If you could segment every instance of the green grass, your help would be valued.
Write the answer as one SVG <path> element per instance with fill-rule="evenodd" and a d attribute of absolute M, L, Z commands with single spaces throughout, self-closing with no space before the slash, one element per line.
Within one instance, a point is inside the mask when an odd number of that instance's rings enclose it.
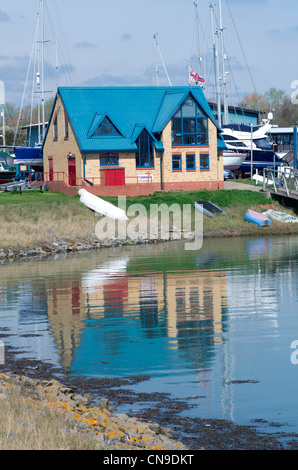
<path fill-rule="evenodd" d="M 79 196 L 69 196 L 59 193 L 28 191 L 21 194 L 17 192 L 5 192 L 0 194 L 0 248 L 33 246 L 42 243 L 50 243 L 55 237 L 73 240 L 81 240 L 94 235 L 96 225 L 98 218 L 80 202 Z M 236 236 L 283 233 L 298 233 L 298 224 L 283 224 L 274 222 L 272 228 L 264 229 L 244 221 L 245 212 L 249 208 L 259 211 L 263 210 L 261 206 L 269 203 L 274 204 L 276 210 L 285 211 L 294 215 L 293 211 L 286 209 L 275 202 L 266 198 L 264 194 L 255 191 L 245 190 L 217 190 L 213 191 L 204 190 L 200 191 L 180 191 L 164 192 L 158 191 L 149 196 L 126 197 L 126 210 L 133 204 L 143 204 L 150 216 L 150 204 L 165 204 L 169 207 L 173 204 L 183 205 L 189 204 L 194 214 L 193 202 L 203 200 L 211 202 L 222 208 L 227 212 L 227 216 L 216 215 L 212 218 L 204 217 L 204 236 Z M 118 197 L 105 197 L 104 199 L 118 206 Z"/>
<path fill-rule="evenodd" d="M 247 190 L 242 191 L 236 190 L 221 190 L 215 191 L 203 190 L 201 191 L 178 191 L 164 192 L 158 191 L 153 194 L 155 195 L 149 196 L 127 197 L 126 201 L 128 207 L 132 204 L 137 203 L 141 203 L 148 209 L 150 208 L 150 204 L 160 204 L 165 203 L 170 205 L 174 203 L 177 203 L 182 206 L 184 204 L 189 204 L 193 205 L 195 201 L 201 201 L 199 200 L 209 201 L 223 208 L 227 208 L 229 206 L 239 205 L 264 204 L 268 203 L 268 201 L 264 195 L 260 193 Z M 112 198 L 104 198 L 117 205 L 118 200 L 115 196 Z"/>

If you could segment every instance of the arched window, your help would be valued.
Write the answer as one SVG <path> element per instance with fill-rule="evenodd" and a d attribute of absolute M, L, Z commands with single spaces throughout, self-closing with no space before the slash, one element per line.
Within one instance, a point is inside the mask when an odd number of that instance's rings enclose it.
<path fill-rule="evenodd" d="M 139 136 L 136 142 L 138 149 L 136 153 L 136 167 L 154 167 L 154 151 L 153 140 L 146 130 L 144 129 Z"/>
<path fill-rule="evenodd" d="M 189 96 L 172 118 L 172 145 L 177 146 L 204 145 L 208 145 L 208 119 L 201 108 L 191 96 Z"/>

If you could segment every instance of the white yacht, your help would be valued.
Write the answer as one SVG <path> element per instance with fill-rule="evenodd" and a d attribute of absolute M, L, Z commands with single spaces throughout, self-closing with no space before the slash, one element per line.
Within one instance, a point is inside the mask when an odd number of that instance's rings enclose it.
<path fill-rule="evenodd" d="M 238 168 L 242 173 L 250 173 L 252 168 L 255 172 L 256 169 L 261 170 L 269 166 L 279 166 L 282 162 L 280 157 L 275 153 L 273 147 L 268 140 L 268 133 L 272 126 L 269 119 L 263 121 L 263 124 L 259 126 L 253 126 L 241 124 L 234 124 L 222 125 L 222 135 L 228 148 L 229 152 L 233 152 L 237 154 L 241 153 L 246 155 Z"/>

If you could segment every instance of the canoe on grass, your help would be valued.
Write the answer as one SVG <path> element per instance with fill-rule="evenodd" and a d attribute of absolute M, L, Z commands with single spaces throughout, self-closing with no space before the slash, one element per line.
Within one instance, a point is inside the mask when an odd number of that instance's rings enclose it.
<path fill-rule="evenodd" d="M 208 201 L 196 201 L 194 204 L 195 209 L 196 209 L 202 212 L 206 215 L 210 217 L 213 217 L 213 213 L 214 214 L 218 213 L 222 215 L 227 215 L 227 213 L 225 211 L 214 204 Z"/>
<path fill-rule="evenodd" d="M 264 214 L 248 209 L 244 217 L 245 220 L 249 222 L 253 223 L 259 226 L 270 226 L 273 224 L 272 223 L 268 216 Z"/>

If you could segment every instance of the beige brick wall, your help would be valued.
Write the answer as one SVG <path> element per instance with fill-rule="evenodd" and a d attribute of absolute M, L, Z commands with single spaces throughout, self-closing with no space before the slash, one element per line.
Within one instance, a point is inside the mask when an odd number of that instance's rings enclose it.
<path fill-rule="evenodd" d="M 209 145 L 205 146 L 195 147 L 190 146 L 186 147 L 172 147 L 171 140 L 171 120 L 164 129 L 162 136 L 163 145 L 165 150 L 163 160 L 163 179 L 165 183 L 170 182 L 198 182 L 221 181 L 223 178 L 223 161 L 221 156 L 218 160 L 217 153 L 217 129 L 210 119 L 208 123 L 209 141 Z M 186 154 L 195 154 L 196 164 L 196 170 L 186 170 Z M 182 170 L 177 171 L 173 171 L 172 166 L 172 155 L 174 154 L 181 155 L 182 166 Z M 205 154 L 209 153 L 209 170 L 200 169 L 200 154 Z"/>
<path fill-rule="evenodd" d="M 153 182 L 159 182 L 160 178 L 160 159 L 155 155 L 155 168 L 136 168 L 135 157 L 135 153 L 119 153 L 119 169 L 120 168 L 125 168 L 125 178 L 126 184 L 138 184 L 138 176 L 144 175 L 148 172 L 151 172 Z M 100 154 L 98 153 L 96 154 L 88 154 L 86 163 L 85 168 L 85 172 L 86 178 L 92 181 L 94 177 L 94 183 L 100 184 L 100 161 L 99 163 Z M 118 167 L 110 167 L 113 168 L 118 168 Z M 108 166 L 103 168 L 109 168 Z"/>
<path fill-rule="evenodd" d="M 65 139 L 65 121 L 64 108 L 59 96 L 58 98 L 49 129 L 44 147 L 44 171 L 49 172 L 48 158 L 53 157 L 53 172 L 63 172 L 68 176 L 68 156 L 70 151 L 76 159 L 76 174 L 77 178 L 81 178 L 83 175 L 83 168 L 82 157 L 78 146 L 70 123 L 68 127 L 68 140 Z M 57 114 L 58 134 L 58 139 L 54 140 L 54 119 Z"/>

